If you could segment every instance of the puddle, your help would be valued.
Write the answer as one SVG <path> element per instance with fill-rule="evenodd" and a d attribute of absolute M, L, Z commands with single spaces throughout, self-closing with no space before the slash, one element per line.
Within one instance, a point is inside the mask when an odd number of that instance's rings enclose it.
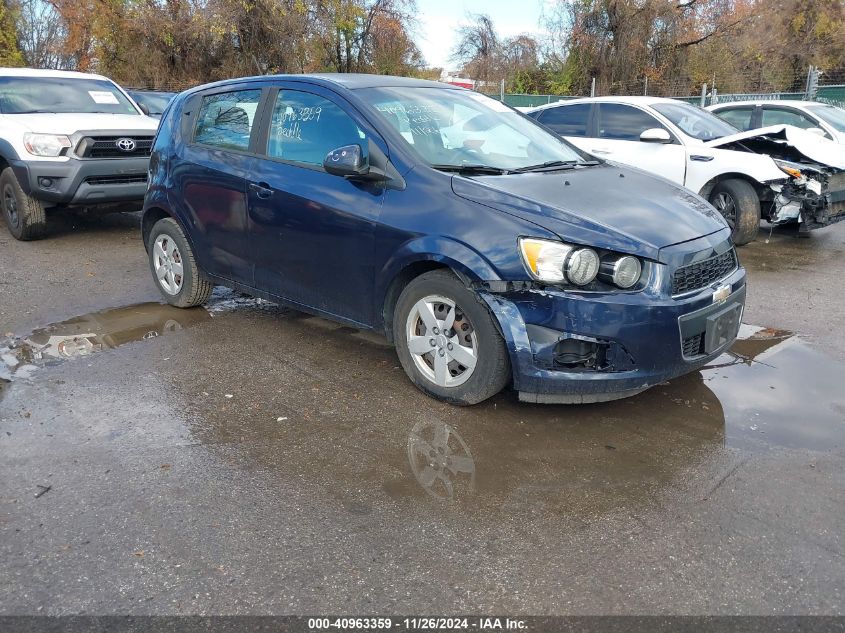
<path fill-rule="evenodd" d="M 21 338 L 11 337 L 0 343 L 0 380 L 27 379 L 42 366 L 50 365 L 74 358 L 87 356 L 131 342 L 158 337 L 210 319 L 210 314 L 204 308 L 182 309 L 156 303 L 144 303 L 135 305 L 95 312 L 36 329 L 29 335 Z"/>
<path fill-rule="evenodd" d="M 712 391 L 722 407 L 725 423 L 727 445 L 751 449 L 759 443 L 786 447 L 824 450 L 845 447 L 845 365 L 834 360 L 785 331 L 743 325 L 740 336 L 729 354 L 725 354 L 700 372 L 706 388 Z"/>
<path fill-rule="evenodd" d="M 28 379 L 41 367 L 74 358 L 87 356 L 131 342 L 158 337 L 208 320 L 213 316 L 232 311 L 249 309 L 286 311 L 273 303 L 218 287 L 204 307 L 185 309 L 159 303 L 151 302 L 94 312 L 42 327 L 23 337 L 12 336 L 0 341 L 0 398 L 4 383 L 14 379 Z"/>

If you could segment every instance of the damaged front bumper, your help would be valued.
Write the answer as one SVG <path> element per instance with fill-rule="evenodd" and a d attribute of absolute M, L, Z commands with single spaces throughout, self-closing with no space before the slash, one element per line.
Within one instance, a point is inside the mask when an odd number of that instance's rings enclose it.
<path fill-rule="evenodd" d="M 607 401 L 631 396 L 660 383 L 698 369 L 726 350 L 735 339 L 745 300 L 745 270 L 740 265 L 728 276 L 681 298 L 669 296 L 664 279 L 659 273 L 644 291 L 628 293 L 581 293 L 524 286 L 520 288 L 488 286 L 478 291 L 496 318 L 509 349 L 515 389 L 523 401 L 541 403 L 585 403 Z"/>
<path fill-rule="evenodd" d="M 845 171 L 819 166 L 809 166 L 805 164 L 788 165 L 793 171 L 800 172 L 800 176 L 794 176 L 786 183 L 769 185 L 775 195 L 767 213 L 764 209 L 764 219 L 775 225 L 799 222 L 803 231 L 824 227 L 845 219 Z"/>

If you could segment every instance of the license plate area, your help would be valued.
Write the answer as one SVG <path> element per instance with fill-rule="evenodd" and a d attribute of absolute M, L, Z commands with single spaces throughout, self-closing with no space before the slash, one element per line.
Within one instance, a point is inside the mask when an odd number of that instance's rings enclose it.
<path fill-rule="evenodd" d="M 706 354 L 710 354 L 735 339 L 739 331 L 742 309 L 742 304 L 736 303 L 725 308 L 725 309 L 707 317 L 706 324 L 704 348 Z"/>

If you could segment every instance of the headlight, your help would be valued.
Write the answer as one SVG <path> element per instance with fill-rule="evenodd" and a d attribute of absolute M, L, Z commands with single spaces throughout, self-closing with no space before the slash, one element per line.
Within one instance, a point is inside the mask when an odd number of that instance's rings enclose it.
<path fill-rule="evenodd" d="M 593 249 L 580 247 L 553 241 L 527 238 L 520 238 L 519 242 L 523 261 L 533 277 L 540 281 L 552 284 L 566 282 L 581 286 L 588 284 L 595 279 L 599 269 L 600 261 L 598 255 Z"/>
<path fill-rule="evenodd" d="M 781 170 L 794 178 L 798 179 L 802 179 L 802 172 L 798 169 L 783 161 L 773 159 L 775 163 Z"/>
<path fill-rule="evenodd" d="M 41 156 L 55 157 L 60 155 L 64 149 L 69 148 L 71 144 L 69 137 L 65 135 L 44 134 L 36 133 L 26 133 L 23 140 L 24 145 L 29 152 L 34 155 Z"/>
<path fill-rule="evenodd" d="M 565 269 L 567 279 L 574 284 L 580 286 L 586 285 L 593 281 L 598 273 L 600 261 L 598 254 L 593 250 L 589 248 L 579 248 L 573 252 L 568 258 L 566 262 Z"/>
<path fill-rule="evenodd" d="M 621 257 L 611 264 L 611 272 L 610 276 L 612 283 L 623 289 L 627 289 L 633 286 L 639 281 L 642 271 L 642 267 L 639 260 L 635 257 L 626 255 Z"/>
<path fill-rule="evenodd" d="M 632 288 L 640 282 L 643 271 L 643 264 L 638 257 L 584 247 L 544 239 L 520 238 L 519 244 L 523 262 L 533 277 L 539 281 L 550 284 L 569 284 L 577 286 L 586 286 L 598 277 L 602 282 L 624 290 Z"/>

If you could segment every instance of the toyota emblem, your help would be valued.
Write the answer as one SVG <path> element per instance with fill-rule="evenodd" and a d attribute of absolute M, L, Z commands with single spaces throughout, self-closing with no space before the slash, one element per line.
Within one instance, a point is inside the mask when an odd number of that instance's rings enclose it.
<path fill-rule="evenodd" d="M 116 147 L 122 151 L 126 152 L 130 152 L 134 151 L 136 147 L 136 143 L 133 139 L 129 138 L 119 138 L 115 143 Z"/>

